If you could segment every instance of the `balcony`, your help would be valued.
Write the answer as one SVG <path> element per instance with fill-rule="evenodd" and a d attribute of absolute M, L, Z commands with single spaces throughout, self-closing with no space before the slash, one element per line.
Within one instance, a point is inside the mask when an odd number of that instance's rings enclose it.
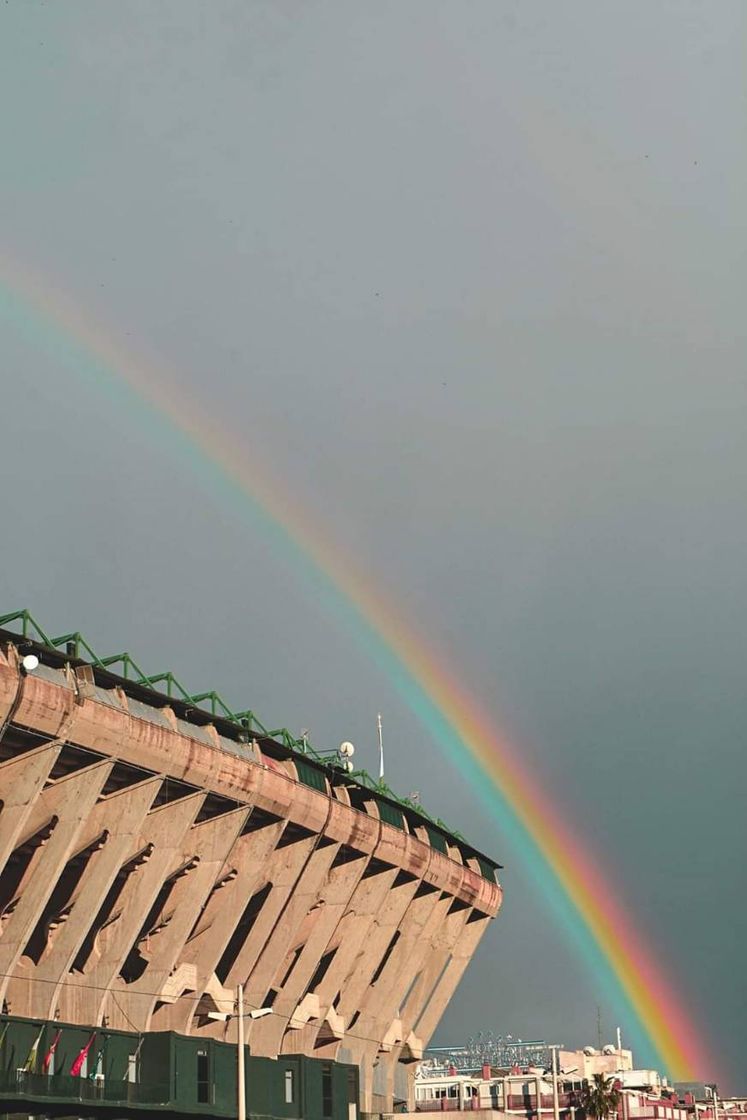
<path fill-rule="evenodd" d="M 167 1107 L 172 1104 L 169 1083 L 136 1083 L 125 1080 L 105 1080 L 101 1078 L 75 1077 L 68 1074 L 38 1074 L 20 1070 L 0 1070 L 0 1096 L 5 1100 L 45 1100 L 50 1102 L 85 1102 L 91 1104 L 112 1105 L 123 1104 L 151 1109 L 155 1107 Z"/>

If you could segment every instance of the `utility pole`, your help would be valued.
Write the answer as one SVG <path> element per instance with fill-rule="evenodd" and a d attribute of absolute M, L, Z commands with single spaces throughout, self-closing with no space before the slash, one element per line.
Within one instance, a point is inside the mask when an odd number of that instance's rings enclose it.
<path fill-rule="evenodd" d="M 245 1048 L 244 1017 L 243 985 L 239 984 L 237 990 L 238 1032 L 237 1061 L 237 1110 L 238 1120 L 246 1120 L 245 1073 Z"/>
<path fill-rule="evenodd" d="M 379 746 L 379 781 L 382 781 L 384 777 L 384 757 L 382 731 L 382 718 L 380 712 L 377 716 L 378 742 Z"/>
<path fill-rule="evenodd" d="M 552 1078 L 553 1100 L 553 1112 L 554 1120 L 560 1120 L 558 1081 L 558 1046 L 554 1045 L 550 1047 L 552 1055 Z"/>

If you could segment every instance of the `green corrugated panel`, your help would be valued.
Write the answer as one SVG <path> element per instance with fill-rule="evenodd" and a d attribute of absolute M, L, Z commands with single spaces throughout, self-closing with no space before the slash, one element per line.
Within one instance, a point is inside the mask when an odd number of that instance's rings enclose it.
<path fill-rule="evenodd" d="M 448 855 L 448 847 L 445 837 L 439 832 L 426 825 L 431 847 L 445 855 Z"/>
<path fill-rule="evenodd" d="M 214 1112 L 232 1116 L 236 1110 L 237 1078 L 237 1052 L 235 1046 L 213 1040 L 212 1053 L 212 1072 L 214 1084 Z"/>
<path fill-rule="evenodd" d="M 155 1094 L 157 1086 L 168 1083 L 167 1100 L 173 1100 L 175 1093 L 174 1089 L 178 1070 L 180 1092 L 186 1085 L 188 1069 L 191 1069 L 191 1063 L 188 1065 L 181 1054 L 177 1055 L 174 1044 L 174 1036 L 168 1032 L 150 1032 L 144 1036 L 139 1055 L 139 1085 L 146 1100 L 149 1094 Z M 136 1042 L 133 1052 L 138 1047 Z"/>
<path fill-rule="evenodd" d="M 379 809 L 381 820 L 403 831 L 404 831 L 404 821 L 402 811 L 384 801 L 377 801 Z"/>
<path fill-rule="evenodd" d="M 325 777 L 323 772 L 302 759 L 295 758 L 294 761 L 297 771 L 299 781 L 310 787 L 325 793 L 327 792 Z"/>
<path fill-rule="evenodd" d="M 495 867 L 482 858 L 478 856 L 478 861 L 483 877 L 491 882 L 495 882 Z"/>

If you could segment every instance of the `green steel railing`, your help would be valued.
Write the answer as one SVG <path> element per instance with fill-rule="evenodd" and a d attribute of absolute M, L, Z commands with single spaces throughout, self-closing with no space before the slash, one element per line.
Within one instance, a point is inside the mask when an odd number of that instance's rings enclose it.
<path fill-rule="evenodd" d="M 68 1074 L 54 1074 L 50 1075 L 26 1072 L 21 1070 L 2 1070 L 0 1074 L 0 1095 L 23 1098 L 68 1100 L 93 1103 L 97 1102 L 121 1104 L 168 1105 L 171 1101 L 171 1090 L 168 1083 L 136 1083 L 121 1079 L 93 1079 L 83 1076 L 72 1076 Z"/>

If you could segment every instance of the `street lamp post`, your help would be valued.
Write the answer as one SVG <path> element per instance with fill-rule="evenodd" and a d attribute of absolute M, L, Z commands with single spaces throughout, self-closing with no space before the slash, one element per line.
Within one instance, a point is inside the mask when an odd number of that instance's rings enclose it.
<path fill-rule="evenodd" d="M 554 1120 L 560 1120 L 559 1096 L 558 1085 L 558 1047 L 554 1045 L 550 1047 L 552 1055 L 552 1079 L 553 1101 L 553 1112 Z"/>
<path fill-rule="evenodd" d="M 246 1081 L 245 1066 L 246 1059 L 245 1050 L 245 1029 L 244 994 L 243 985 L 239 984 L 237 990 L 238 1043 L 237 1048 L 237 1120 L 246 1120 L 246 1104 L 245 1085 Z M 249 1010 L 248 1019 L 255 1020 L 273 1014 L 271 1006 Z"/>
<path fill-rule="evenodd" d="M 243 986 L 239 983 L 237 990 L 238 1036 L 237 1059 L 238 1063 L 237 1072 L 237 1084 L 238 1090 L 237 1110 L 238 1120 L 246 1120 L 245 1071 L 245 1045 Z"/>

